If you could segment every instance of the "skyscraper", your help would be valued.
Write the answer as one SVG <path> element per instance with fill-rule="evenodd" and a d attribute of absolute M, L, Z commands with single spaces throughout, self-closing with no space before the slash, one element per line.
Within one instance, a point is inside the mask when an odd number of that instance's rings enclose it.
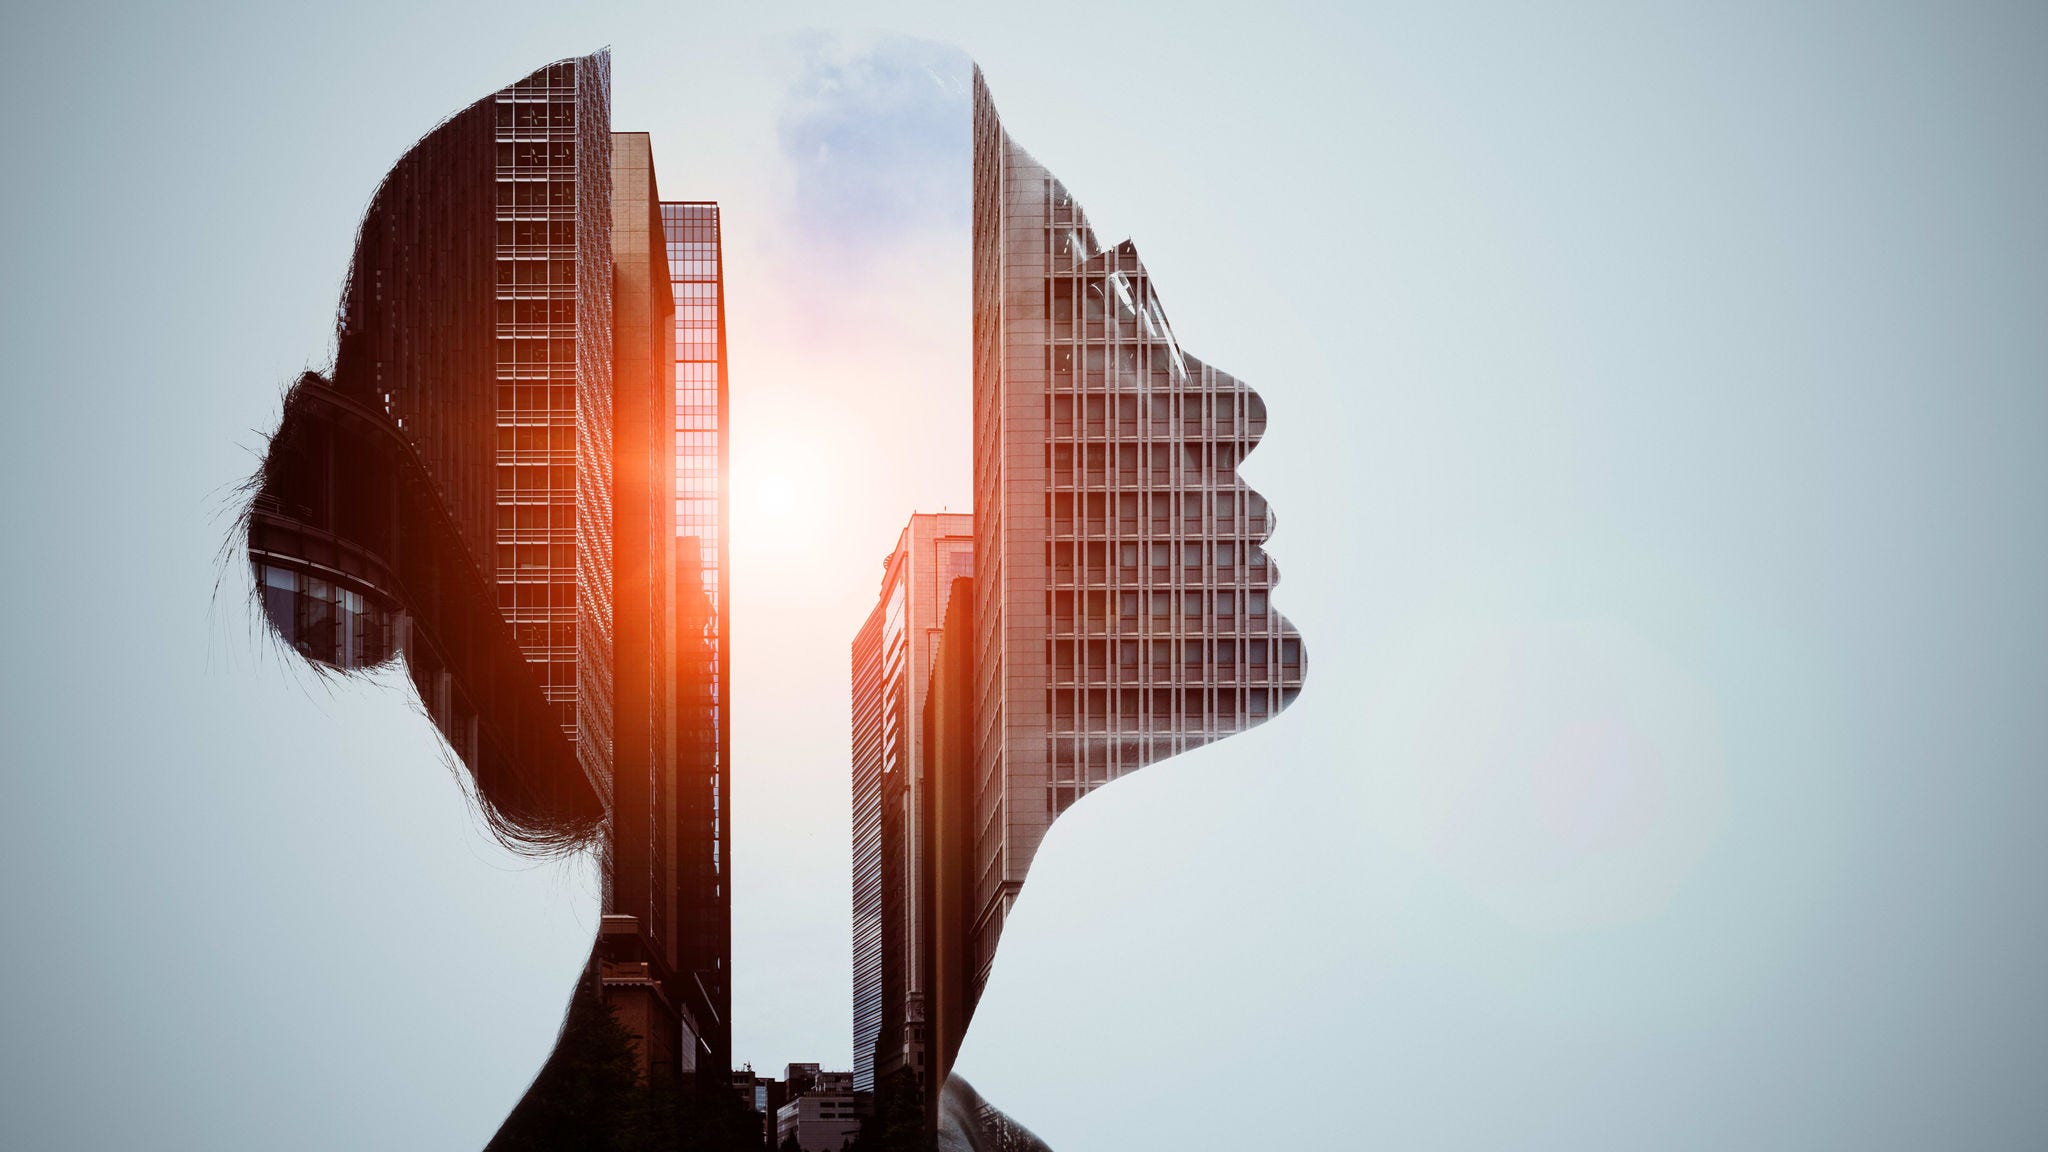
<path fill-rule="evenodd" d="M 672 436 L 674 338 L 673 309 L 651 140 L 646 133 L 614 133 L 612 140 L 613 425 L 612 560 L 614 573 L 615 763 L 609 868 L 595 968 L 606 1000 L 623 1025 L 639 1037 L 642 1071 L 685 1072 L 708 1064 L 704 1014 L 689 1001 L 692 984 L 682 962 L 692 942 L 678 912 L 676 864 L 686 847 L 679 825 L 675 682 L 678 662 Z"/>
<path fill-rule="evenodd" d="M 1273 526 L 1265 501 L 1237 479 L 1236 467 L 1265 431 L 1265 406 L 1249 386 L 1184 352 L 1168 324 L 1151 278 L 1129 240 L 1105 248 L 1064 186 L 1007 135 L 978 69 L 973 94 L 973 317 L 976 653 L 974 698 L 975 876 L 972 958 L 974 995 L 984 983 L 1008 912 L 1047 826 L 1080 796 L 1126 772 L 1264 720 L 1291 701 L 1302 680 L 1302 642 L 1269 601 L 1278 574 L 1260 546 Z"/>
<path fill-rule="evenodd" d="M 961 1047 L 973 1006 L 970 957 L 975 888 L 974 817 L 978 781 L 973 777 L 974 717 L 974 579 L 962 575 L 953 580 L 933 655 L 923 714 L 922 762 L 929 818 L 926 833 L 931 880 L 926 887 L 929 929 L 926 933 L 928 976 L 925 987 L 926 1057 L 921 1086 L 928 1117 L 934 1117 L 942 1088 Z"/>
<path fill-rule="evenodd" d="M 675 872 L 685 943 L 683 966 L 689 977 L 687 994 L 702 1022 L 708 1059 L 721 1070 L 731 1065 L 730 917 L 730 715 L 725 703 L 729 681 L 729 600 L 723 592 L 730 548 L 725 478 L 728 461 L 727 380 L 720 206 L 707 202 L 665 202 L 659 208 L 674 302 L 674 454 L 675 596 L 678 616 L 677 743 L 680 825 Z"/>
<path fill-rule="evenodd" d="M 924 779 L 922 712 L 929 690 L 933 651 L 943 624 L 953 580 L 973 574 L 972 517 L 961 514 L 913 515 L 886 561 L 877 603 L 852 645 L 853 977 L 855 1088 L 867 1092 L 900 1067 L 924 1075 L 926 1039 L 925 998 L 931 965 L 930 902 L 931 867 L 930 798 Z"/>
<path fill-rule="evenodd" d="M 557 707 L 586 772 L 607 793 L 611 787 L 614 707 L 612 548 L 613 508 L 612 185 L 609 54 L 601 53 L 548 65 L 496 94 L 490 102 L 494 113 L 496 395 L 495 568 L 499 605 L 523 650 L 542 674 L 546 699 Z M 398 420 L 430 418 L 439 396 L 413 392 L 393 398 Z M 454 437 L 473 434 L 451 426 Z M 437 290 L 430 277 L 421 290 Z"/>

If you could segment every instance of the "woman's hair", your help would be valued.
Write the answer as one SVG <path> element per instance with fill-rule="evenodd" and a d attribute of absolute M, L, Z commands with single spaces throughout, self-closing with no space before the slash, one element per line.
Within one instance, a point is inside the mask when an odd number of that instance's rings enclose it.
<path fill-rule="evenodd" d="M 532 669 L 498 608 L 496 593 L 394 422 L 350 400 L 323 373 L 306 372 L 286 390 L 281 415 L 237 520 L 254 579 L 251 596 L 272 637 L 322 675 L 346 677 L 402 659 L 417 690 L 419 708 L 433 722 L 466 772 L 481 817 L 497 838 L 519 852 L 542 855 L 575 850 L 599 839 L 603 809 Z"/>

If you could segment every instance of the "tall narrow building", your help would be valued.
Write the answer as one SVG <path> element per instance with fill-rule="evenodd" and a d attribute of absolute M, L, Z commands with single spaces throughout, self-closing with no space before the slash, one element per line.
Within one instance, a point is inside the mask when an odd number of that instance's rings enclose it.
<path fill-rule="evenodd" d="M 973 777 L 974 605 L 973 578 L 962 575 L 953 579 L 934 652 L 923 711 L 921 757 L 925 784 L 930 881 L 926 888 L 929 930 L 926 934 L 928 974 L 924 990 L 926 1058 L 920 1085 L 929 1120 L 935 1121 L 941 1091 L 960 1049 L 973 1008 L 970 955 L 975 889 L 974 817 L 977 782 Z"/>
<path fill-rule="evenodd" d="M 727 701 L 730 679 L 729 600 L 724 590 L 729 566 L 727 369 L 720 206 L 709 202 L 665 202 L 659 207 L 674 305 L 673 429 L 675 566 L 674 589 L 678 626 L 676 699 L 679 819 L 675 882 L 685 941 L 682 959 L 687 998 L 702 1022 L 706 1061 L 721 1072 L 731 1066 L 730 716 Z"/>
<path fill-rule="evenodd" d="M 688 846 L 679 834 L 676 720 L 677 622 L 672 573 L 676 566 L 673 488 L 674 313 L 651 138 L 645 133 L 615 133 L 612 139 L 611 244 L 613 255 L 612 547 L 614 631 L 614 783 L 605 908 L 596 954 L 596 971 L 605 999 L 621 1023 L 638 1037 L 642 1072 L 681 1073 L 705 1066 L 704 1013 L 689 1002 L 690 981 L 682 960 L 692 941 L 678 913 L 676 859 Z"/>
<path fill-rule="evenodd" d="M 1293 699 L 1303 677 L 1301 639 L 1269 602 L 1278 575 L 1261 547 L 1273 525 L 1264 500 L 1238 480 L 1236 468 L 1265 430 L 1266 408 L 1248 385 L 1186 353 L 1168 324 L 1152 280 L 1130 241 L 1104 247 L 1065 186 L 1006 134 L 978 69 L 973 94 L 973 425 L 976 572 L 973 765 L 976 784 L 971 985 L 975 996 L 986 981 L 1007 914 L 1048 825 L 1088 791 L 1136 768 L 1265 720 Z"/>
<path fill-rule="evenodd" d="M 499 604 L 522 648 L 541 673 L 546 699 L 557 708 L 586 773 L 606 793 L 611 788 L 614 706 L 612 523 L 613 500 L 612 187 L 609 54 L 603 52 L 548 65 L 494 96 L 495 148 L 495 570 Z M 438 288 L 430 276 L 421 289 Z M 395 412 L 403 424 L 413 413 Z"/>
<path fill-rule="evenodd" d="M 930 895 L 932 879 L 931 798 L 925 777 L 923 709 L 930 689 L 933 657 L 955 579 L 973 575 L 972 516 L 961 514 L 913 515 L 885 563 L 877 603 L 852 645 L 853 977 L 855 1089 L 868 1092 L 898 1069 L 907 1068 L 923 1079 L 927 1065 L 926 997 L 932 966 Z"/>

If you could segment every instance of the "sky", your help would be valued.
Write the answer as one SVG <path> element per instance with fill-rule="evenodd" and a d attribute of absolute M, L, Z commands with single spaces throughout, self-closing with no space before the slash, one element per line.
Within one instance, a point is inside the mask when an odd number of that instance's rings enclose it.
<path fill-rule="evenodd" d="M 683 73 L 631 87 L 616 78 L 631 68 L 623 50 L 615 58 L 615 120 L 653 131 L 661 187 L 694 196 L 700 171 L 742 174 L 717 196 L 723 201 L 732 404 L 733 786 L 735 1057 L 766 1073 L 803 1060 L 851 1068 L 849 685 L 851 640 L 878 596 L 883 563 L 912 511 L 964 511 L 971 505 L 968 307 L 968 59 L 958 49 L 895 35 L 804 33 L 761 46 L 754 66 L 780 80 L 755 121 L 693 118 Z"/>
<path fill-rule="evenodd" d="M 1101 789 L 1063 816 L 1038 855 L 959 1066 L 985 1095 L 1058 1147 L 2027 1147 L 2048 1131 L 2043 807 L 2048 807 L 2048 454 L 2048 105 L 2039 67 L 2048 15 L 2023 5 L 1260 5 L 875 5 L 854 23 L 842 7 L 379 5 L 47 6 L 4 16 L 7 182 L 0 320 L 10 414 L 0 431 L 8 641 L 0 660 L 0 1145 L 60 1148 L 480 1147 L 544 1058 L 596 920 L 589 862 L 522 862 L 489 841 L 402 679 L 318 680 L 264 643 L 222 544 L 286 381 L 325 360 L 354 228 L 381 174 L 433 121 L 545 61 L 612 45 L 616 126 L 652 132 L 663 193 L 724 203 L 734 409 L 735 1049 L 744 1061 L 848 1063 L 846 650 L 907 514 L 965 507 L 968 463 L 964 52 L 982 64 L 1010 130 L 1084 203 L 1104 240 L 1135 239 L 1183 346 L 1259 390 L 1272 420 L 1242 472 L 1277 510 L 1278 603 L 1307 639 L 1309 685 L 1283 718 Z"/>

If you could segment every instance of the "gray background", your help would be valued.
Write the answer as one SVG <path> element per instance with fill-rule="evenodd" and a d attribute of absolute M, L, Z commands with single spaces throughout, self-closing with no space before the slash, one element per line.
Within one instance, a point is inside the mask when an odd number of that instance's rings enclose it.
<path fill-rule="evenodd" d="M 2048 258 L 2047 12 L 2035 5 L 1435 6 L 876 6 L 860 19 L 902 34 L 812 35 L 853 18 L 836 6 L 758 14 L 677 4 L 587 12 L 504 5 L 13 9 L 5 18 L 4 531 L 0 802 L 0 1145 L 23 1148 L 477 1148 L 543 1059 L 596 912 L 588 862 L 523 863 L 487 841 L 401 680 L 325 683 L 252 632 L 240 565 L 219 559 L 234 501 L 289 376 L 323 360 L 355 221 L 384 169 L 435 119 L 546 60 L 613 44 L 617 125 L 654 131 L 663 191 L 727 201 L 736 417 L 736 1046 L 744 1060 L 847 1062 L 844 654 L 904 515 L 967 503 L 965 177 L 956 45 L 982 62 L 1015 135 L 1063 178 L 1109 237 L 1138 241 L 1184 345 L 1262 391 L 1273 428 L 1244 470 L 1280 513 L 1281 604 L 1309 639 L 1310 687 L 1281 721 L 1107 788 L 1062 819 L 1039 858 L 961 1064 L 978 1086 L 1063 1151 L 1279 1147 L 2033 1147 L 2048 1141 L 2048 983 L 2043 980 L 2048 772 Z"/>

